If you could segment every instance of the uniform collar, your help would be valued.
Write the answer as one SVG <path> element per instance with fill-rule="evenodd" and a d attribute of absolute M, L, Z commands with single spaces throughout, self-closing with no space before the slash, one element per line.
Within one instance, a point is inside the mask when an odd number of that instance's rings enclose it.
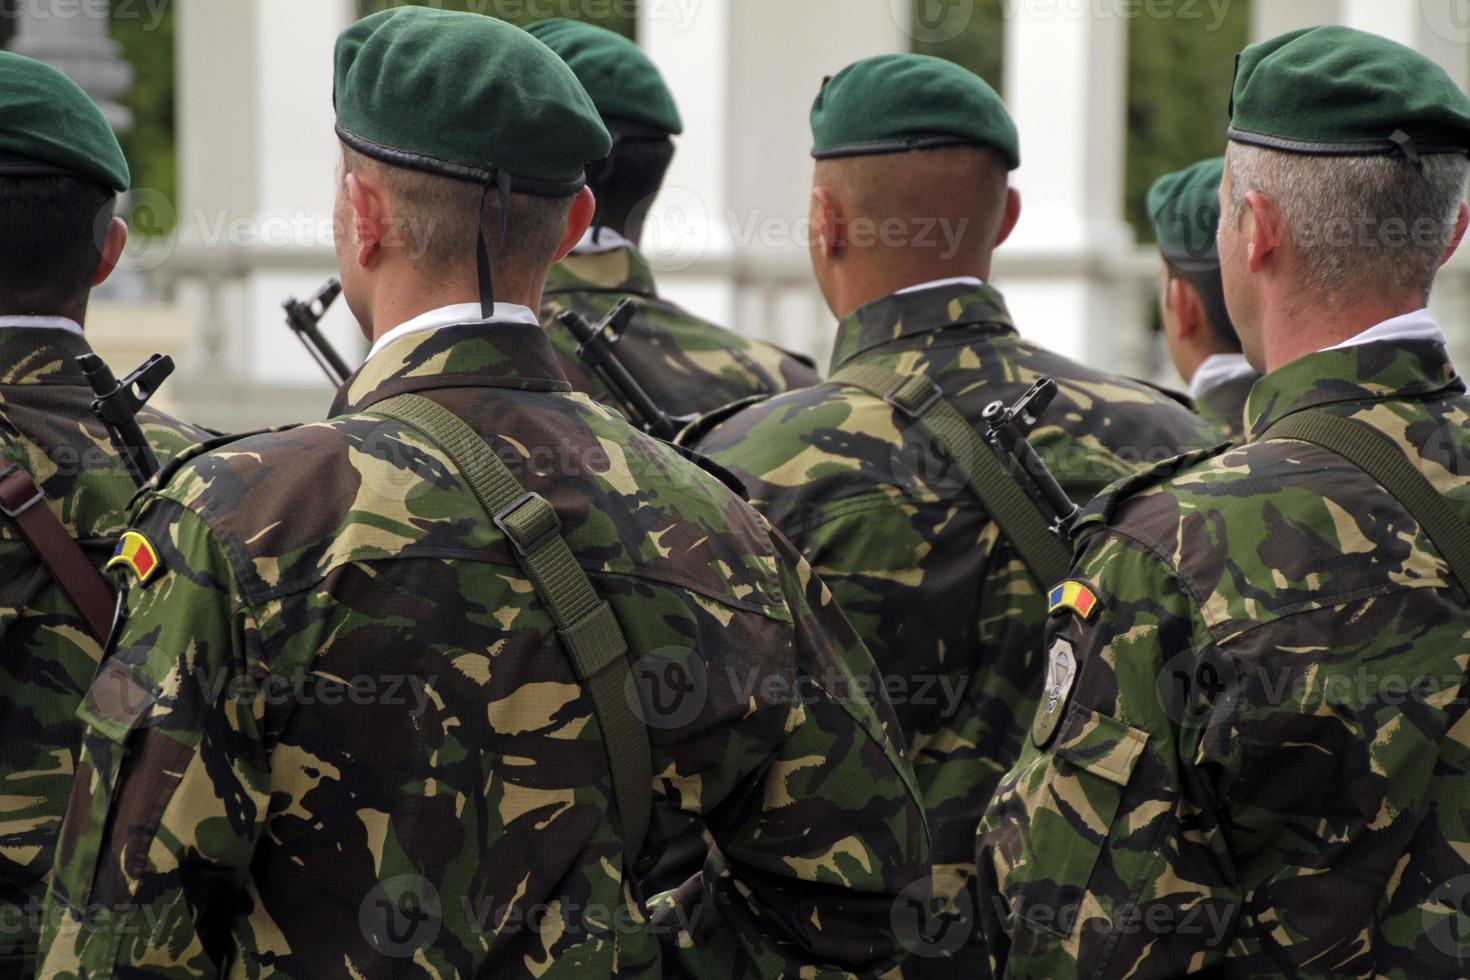
<path fill-rule="evenodd" d="M 939 332 L 959 328 L 979 328 L 989 335 L 1016 336 L 1016 330 L 1000 293 L 991 286 L 971 279 L 955 282 L 934 284 L 916 291 L 904 291 L 867 304 L 844 319 L 839 326 L 832 361 L 833 373 L 860 356 L 881 347 L 920 339 L 931 345 Z"/>
<path fill-rule="evenodd" d="M 93 351 L 81 332 L 50 326 L 0 326 L 0 385 L 24 385 L 45 384 L 85 386 L 87 381 L 75 359 Z M 13 322 L 14 318 L 4 318 L 0 323 Z"/>
<path fill-rule="evenodd" d="M 545 297 L 572 292 L 606 292 L 638 295 L 652 299 L 658 296 L 651 269 L 641 252 L 630 244 L 612 250 L 585 254 L 573 253 L 551 269 L 544 290 Z"/>
<path fill-rule="evenodd" d="M 476 387 L 565 392 L 571 391 L 543 328 L 538 323 L 477 321 L 408 332 L 392 339 L 349 378 L 338 393 L 331 410 L 332 417 L 361 412 L 378 402 L 400 394 L 444 388 Z"/>
<path fill-rule="evenodd" d="M 1212 354 L 1203 361 L 1190 380 L 1188 394 L 1191 400 L 1197 403 L 1203 401 L 1208 393 L 1232 382 L 1257 379 L 1259 374 L 1248 362 L 1243 354 Z"/>
<path fill-rule="evenodd" d="M 1248 441 L 1256 441 L 1277 422 L 1293 413 L 1329 405 L 1423 398 L 1442 393 L 1464 393 L 1465 387 L 1453 368 L 1444 345 L 1434 340 L 1419 339 L 1394 342 L 1369 342 L 1308 354 L 1263 377 L 1253 388 L 1247 405 Z"/>
<path fill-rule="evenodd" d="M 449 305 L 426 312 L 389 330 L 374 343 L 367 356 L 369 360 L 396 341 L 411 334 L 431 331 L 450 326 L 483 321 L 481 306 L 477 303 Z M 503 323 L 515 322 L 539 325 L 539 320 L 529 308 L 520 305 L 495 303 L 493 315 L 488 320 L 492 322 Z"/>

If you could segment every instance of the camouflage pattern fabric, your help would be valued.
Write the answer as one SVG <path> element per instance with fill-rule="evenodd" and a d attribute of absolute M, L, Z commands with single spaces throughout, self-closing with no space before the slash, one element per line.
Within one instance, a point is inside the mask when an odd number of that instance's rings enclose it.
<path fill-rule="evenodd" d="M 541 327 L 464 325 L 404 337 L 377 354 L 342 391 L 332 420 L 250 438 L 187 460 L 140 507 L 137 526 L 160 549 L 164 573 L 128 595 L 126 621 L 81 713 L 89 724 L 47 913 L 43 973 L 46 977 L 341 976 L 493 977 L 879 975 L 901 955 L 891 908 L 924 881 L 930 846 L 911 771 L 888 738 L 875 667 L 819 580 L 786 541 L 718 480 L 585 396 L 570 393 Z M 716 843 L 700 876 L 644 903 L 625 867 L 607 760 L 592 705 L 508 544 L 442 455 L 412 430 L 370 414 L 375 403 L 411 390 L 436 400 L 484 434 L 522 483 L 554 504 L 567 541 L 626 633 L 652 742 L 654 811 L 645 864 L 690 814 L 703 818 Z"/>
<path fill-rule="evenodd" d="M 4 815 L 0 825 L 0 976 L 29 976 L 34 961 L 42 898 L 51 866 L 55 840 L 69 795 L 82 725 L 74 715 L 102 656 L 84 621 L 9 520 L 0 515 L 0 751 L 0 794 Z M 92 350 L 84 338 L 60 329 L 0 327 L 0 471 L 18 464 L 41 486 L 54 513 L 100 569 L 127 524 L 127 506 L 137 490 L 89 407 L 94 396 L 74 359 Z M 140 418 L 146 435 L 161 460 L 172 456 L 208 434 L 150 409 Z"/>
<path fill-rule="evenodd" d="M 1014 976 L 1170 977 L 1197 972 L 1229 976 L 1466 976 L 1470 965 L 1470 718 L 1467 714 L 1467 597 L 1413 520 L 1381 486 L 1334 453 L 1300 442 L 1272 441 L 1202 459 L 1186 458 L 1108 492 L 1085 516 L 1086 540 L 1075 572 L 1101 599 L 1090 620 L 1068 613 L 1052 619 L 1046 645 L 1054 662 L 1075 661 L 1075 681 L 1062 681 L 1036 720 L 1041 746 L 1031 741 L 986 814 L 978 839 L 983 911 L 997 964 Z M 1417 340 L 1309 354 L 1258 381 L 1249 403 L 1251 438 L 1293 413 L 1314 408 L 1370 425 L 1395 440 L 1461 514 L 1470 520 L 1470 402 L 1441 345 Z"/>
<path fill-rule="evenodd" d="M 1238 443 L 1242 441 L 1245 433 L 1247 402 L 1257 377 L 1232 377 L 1218 384 L 1205 388 L 1196 399 L 1195 409 L 1200 416 L 1215 427 L 1221 439 Z"/>
<path fill-rule="evenodd" d="M 923 428 L 889 404 L 858 391 L 827 385 L 777 397 L 744 411 L 711 432 L 699 446 L 745 481 L 756 506 L 806 555 L 863 637 L 884 675 L 920 782 L 935 842 L 936 886 L 954 897 L 951 916 L 968 919 L 974 900 L 964 889 L 973 872 L 975 826 L 996 783 L 1017 756 L 1040 692 L 1045 596 L 962 479 L 938 456 Z M 938 384 L 958 411 L 978 426 L 985 407 L 994 400 L 1015 401 L 1041 376 L 1057 379 L 1061 391 L 1034 433 L 1034 445 L 1069 493 L 1083 503 L 1113 480 L 1187 448 L 1214 444 L 1214 433 L 1196 417 L 1151 388 L 1105 375 L 1020 340 L 998 292 L 987 286 L 952 285 L 891 297 L 862 308 L 840 325 L 832 371 L 853 363 L 873 363 L 899 373 L 922 373 Z M 959 921 L 919 950 L 941 974 L 961 968 L 937 959 L 965 941 L 967 961 L 984 959 L 970 923 Z"/>
<path fill-rule="evenodd" d="M 638 311 L 616 345 L 617 355 L 632 376 L 670 416 L 701 415 L 752 396 L 765 396 L 820 383 L 820 378 L 810 363 L 775 347 L 711 323 L 659 297 L 647 261 L 636 249 L 626 248 L 599 254 L 571 255 L 551 270 L 545 289 L 541 315 L 565 373 L 575 389 L 622 410 L 620 402 L 578 357 L 576 339 L 554 319 L 565 311 L 575 311 L 596 325 L 624 298 L 634 299 Z"/>

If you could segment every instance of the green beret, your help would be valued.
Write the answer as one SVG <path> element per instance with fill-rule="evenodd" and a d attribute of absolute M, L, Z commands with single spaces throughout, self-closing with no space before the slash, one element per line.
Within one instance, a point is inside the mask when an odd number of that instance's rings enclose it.
<path fill-rule="evenodd" d="M 1409 48 L 1379 36 L 1339 26 L 1322 26 L 1289 33 L 1249 48 L 1238 56 L 1231 106 L 1231 140 L 1297 154 L 1339 156 L 1401 155 L 1416 163 L 1422 153 L 1470 153 L 1470 100 L 1438 64 Z"/>
<path fill-rule="evenodd" d="M 962 67 L 934 57 L 911 54 L 890 54 L 859 61 L 825 82 L 812 110 L 811 123 L 815 144 L 812 156 L 821 159 L 894 153 L 949 146 L 971 145 L 991 148 L 1003 154 L 1011 170 L 1020 166 L 1019 141 L 1015 124 L 1000 97 L 985 81 Z"/>
<path fill-rule="evenodd" d="M 527 32 L 490 16 L 417 7 L 395 7 L 363 19 L 345 30 L 337 40 L 335 86 L 336 132 L 344 144 L 368 156 L 396 166 L 484 184 L 508 177 L 517 191 L 548 196 L 573 195 L 585 182 L 585 163 L 608 156 L 611 139 L 592 102 L 568 66 Z"/>
<path fill-rule="evenodd" d="M 624 122 L 671 135 L 683 133 L 683 123 L 673 97 L 657 67 L 635 43 L 612 31 L 587 23 L 555 18 L 536 23 L 526 29 L 565 60 L 589 94 L 606 123 Z"/>
<path fill-rule="evenodd" d="M 119 143 L 99 108 L 76 83 L 53 67 L 34 59 L 0 50 L 0 177 L 31 176 L 69 176 L 89 179 L 121 194 L 130 187 L 130 172 Z"/>
<path fill-rule="evenodd" d="M 1147 198 L 1147 207 L 1155 226 L 1159 248 L 1165 257 L 1179 264 L 1200 263 L 1201 267 L 1218 268 L 1217 234 L 1220 214 L 1218 194 L 1224 175 L 1224 157 L 1199 162 L 1182 171 L 1162 177 L 1151 186 Z"/>

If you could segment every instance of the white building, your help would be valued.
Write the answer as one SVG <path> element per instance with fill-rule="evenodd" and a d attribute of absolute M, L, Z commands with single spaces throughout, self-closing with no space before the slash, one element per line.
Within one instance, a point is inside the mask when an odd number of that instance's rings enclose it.
<path fill-rule="evenodd" d="M 282 323 L 281 301 L 313 292 L 334 271 L 330 219 L 336 149 L 331 106 L 332 40 L 357 9 L 353 0 L 177 0 L 179 201 L 140 188 L 129 207 L 174 208 L 179 223 L 176 238 L 133 248 L 128 267 L 168 300 L 105 299 L 93 310 L 93 337 L 123 368 L 156 349 L 174 353 L 182 368 L 168 389 L 172 405 L 193 418 L 230 428 L 322 417 L 331 391 Z M 825 358 L 833 326 L 809 279 L 802 239 L 811 166 L 806 113 L 821 79 L 859 57 L 909 48 L 914 33 L 959 33 L 975 0 L 927 0 L 922 23 L 913 23 L 911 0 L 643 0 L 638 38 L 667 75 L 688 124 L 667 188 L 654 213 L 650 244 L 665 293 L 716 319 Z M 1139 248 L 1123 216 L 1128 19 L 1150 14 L 1150 0 L 1005 0 L 1006 90 L 1022 136 L 1025 165 L 1016 176 L 1027 211 L 1014 239 L 998 253 L 995 275 L 1026 335 L 1080 359 L 1138 375 L 1158 372 L 1160 362 L 1148 328 L 1159 266 L 1154 251 Z M 1254 0 L 1251 31 L 1258 39 L 1313 23 L 1342 23 L 1382 33 L 1433 56 L 1463 85 L 1470 84 L 1470 3 L 1465 0 Z M 103 0 L 23 0 L 10 46 L 55 62 L 106 103 L 123 91 L 129 76 L 106 37 Z M 1469 262 L 1456 261 L 1434 302 L 1462 358 L 1470 358 Z M 360 357 L 366 345 L 340 306 L 327 327 L 344 352 Z M 587 0 L 523 0 L 549 12 L 579 9 Z M 128 123 L 114 103 L 111 118 Z"/>

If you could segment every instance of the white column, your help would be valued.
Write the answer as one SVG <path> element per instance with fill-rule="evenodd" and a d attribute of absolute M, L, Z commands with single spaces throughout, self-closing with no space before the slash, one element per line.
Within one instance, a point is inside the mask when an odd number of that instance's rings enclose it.
<path fill-rule="evenodd" d="M 355 13 L 353 0 L 238 0 L 229 4 L 180 4 L 177 16 L 178 107 L 180 186 L 178 263 L 208 269 L 233 281 L 223 292 L 200 287 L 182 291 L 198 322 L 198 343 L 185 382 L 200 412 L 217 419 L 234 399 L 249 397 L 269 418 L 320 417 L 330 395 L 323 378 L 285 326 L 280 305 L 289 296 L 308 296 L 333 274 L 331 219 L 338 146 L 333 130 L 332 84 L 334 39 Z M 339 304 L 323 326 L 351 363 L 366 347 L 344 304 Z"/>
<path fill-rule="evenodd" d="M 1267 40 L 1287 32 L 1316 25 L 1342 23 L 1341 14 L 1342 0 L 1254 0 L 1251 5 L 1251 31 L 1253 43 Z M 1375 0 L 1383 7 L 1418 7 L 1418 0 Z"/>
<path fill-rule="evenodd" d="M 812 166 L 809 111 L 825 77 L 866 56 L 909 49 L 907 1 L 854 3 L 850 0 L 703 0 L 699 3 L 645 3 L 640 21 L 640 42 L 665 74 L 687 124 L 665 190 L 653 212 L 645 241 L 665 292 L 690 307 L 752 335 L 825 356 L 834 328 L 810 278 L 805 240 Z"/>
<path fill-rule="evenodd" d="M 1136 241 L 1123 216 L 1125 171 L 1127 19 L 1038 0 L 1018 0 L 1007 5 L 1005 91 L 1021 137 L 1022 167 L 1012 177 L 1022 196 L 1022 217 L 1013 238 L 996 253 L 996 282 L 1006 296 L 1022 334 L 1065 355 L 1118 367 L 1134 359 L 1145 314 L 1135 288 L 1122 288 L 1105 273 L 1105 262 L 1131 253 Z"/>
<path fill-rule="evenodd" d="M 127 92 L 133 77 L 132 68 L 121 58 L 119 45 L 110 38 L 110 17 L 107 3 L 96 0 L 29 0 L 16 6 L 15 33 L 9 48 L 13 52 L 45 61 L 71 78 L 97 102 L 111 125 L 121 132 L 132 127 L 132 113 L 117 101 Z"/>

